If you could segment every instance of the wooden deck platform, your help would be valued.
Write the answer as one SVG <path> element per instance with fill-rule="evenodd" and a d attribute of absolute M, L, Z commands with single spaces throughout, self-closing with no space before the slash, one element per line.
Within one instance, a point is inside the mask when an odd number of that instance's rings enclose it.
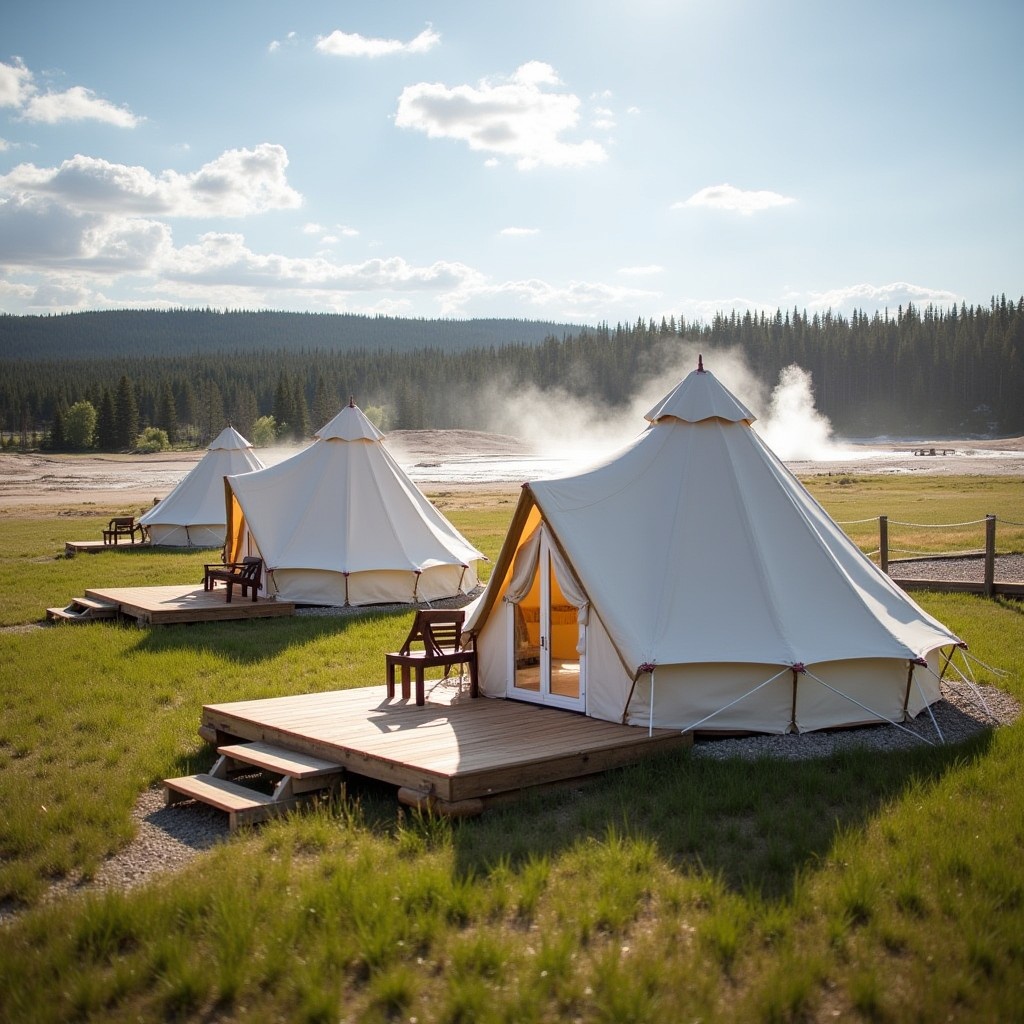
<path fill-rule="evenodd" d="M 222 587 L 206 592 L 200 583 L 168 586 L 88 588 L 85 596 L 93 600 L 117 605 L 121 614 L 150 625 L 290 616 L 294 614 L 295 604 L 261 597 L 255 603 L 249 598 L 242 599 L 237 591 L 229 604 L 226 600 L 226 590 Z"/>
<path fill-rule="evenodd" d="M 72 557 L 76 554 L 84 553 L 91 554 L 113 551 L 124 552 L 152 550 L 154 546 L 147 541 L 142 541 L 134 544 L 129 541 L 123 541 L 117 544 L 108 544 L 100 539 L 93 540 L 65 541 L 65 557 Z"/>
<path fill-rule="evenodd" d="M 526 788 L 577 778 L 642 760 L 646 757 L 692 744 L 692 735 L 666 730 L 654 730 L 603 722 L 575 713 L 514 701 L 457 695 L 449 704 L 433 695 L 422 707 L 402 698 L 388 699 L 384 685 L 346 690 L 209 705 L 203 707 L 201 732 L 218 745 L 239 741 L 261 741 L 341 765 L 351 772 L 399 787 L 401 799 L 408 803 L 410 794 L 443 813 L 455 807 L 457 814 L 475 800 L 484 805 L 490 799 Z"/>

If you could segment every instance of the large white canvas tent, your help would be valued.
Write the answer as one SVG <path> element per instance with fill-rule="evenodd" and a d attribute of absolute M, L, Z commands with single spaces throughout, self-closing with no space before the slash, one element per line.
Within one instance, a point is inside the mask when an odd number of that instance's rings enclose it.
<path fill-rule="evenodd" d="M 151 543 L 158 545 L 189 547 L 221 547 L 225 542 L 226 522 L 223 480 L 225 476 L 263 469 L 263 464 L 253 452 L 251 444 L 233 427 L 227 426 L 209 446 L 203 457 L 169 494 L 140 517 L 140 522 L 147 527 Z"/>
<path fill-rule="evenodd" d="M 314 443 L 278 465 L 225 480 L 229 529 L 226 544 L 227 561 L 236 561 L 246 555 L 258 555 L 264 559 L 264 593 L 301 604 L 334 605 L 430 602 L 471 592 L 477 585 L 476 562 L 483 557 L 417 488 L 382 444 L 383 435 L 352 402 L 318 432 Z"/>
<path fill-rule="evenodd" d="M 467 620 L 466 629 L 476 637 L 481 691 L 490 697 L 514 697 L 579 710 L 601 719 L 662 728 L 779 733 L 909 719 L 939 698 L 944 658 L 962 643 L 908 597 L 855 546 L 750 427 L 755 417 L 702 365 L 647 414 L 649 425 L 637 439 L 606 461 L 576 476 L 526 484 L 488 585 Z"/>

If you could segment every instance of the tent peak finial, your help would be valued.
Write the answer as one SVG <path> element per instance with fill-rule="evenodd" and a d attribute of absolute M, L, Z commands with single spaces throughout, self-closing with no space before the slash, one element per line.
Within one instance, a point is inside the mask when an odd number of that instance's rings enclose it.
<path fill-rule="evenodd" d="M 700 373 L 704 373 L 706 372 L 703 366 L 702 354 L 698 354 L 698 364 L 696 372 Z"/>
<path fill-rule="evenodd" d="M 349 401 L 349 407 L 352 408 L 354 407 L 354 396 L 350 396 Z"/>

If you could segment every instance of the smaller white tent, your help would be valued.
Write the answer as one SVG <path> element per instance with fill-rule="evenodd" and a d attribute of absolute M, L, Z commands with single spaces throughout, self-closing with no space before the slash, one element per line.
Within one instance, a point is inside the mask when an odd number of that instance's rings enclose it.
<path fill-rule="evenodd" d="M 226 558 L 234 562 L 246 555 L 258 555 L 264 559 L 264 593 L 304 605 L 355 605 L 429 602 L 471 592 L 477 586 L 476 561 L 484 558 L 418 489 L 381 443 L 383 435 L 352 402 L 318 432 L 312 444 L 287 460 L 261 471 L 225 478 L 228 521 Z"/>
<path fill-rule="evenodd" d="M 223 480 L 225 476 L 262 469 L 263 465 L 253 451 L 250 443 L 233 427 L 227 426 L 209 446 L 203 457 L 166 497 L 140 517 L 141 524 L 148 527 L 151 544 L 186 547 L 221 547 L 225 542 L 226 522 Z"/>

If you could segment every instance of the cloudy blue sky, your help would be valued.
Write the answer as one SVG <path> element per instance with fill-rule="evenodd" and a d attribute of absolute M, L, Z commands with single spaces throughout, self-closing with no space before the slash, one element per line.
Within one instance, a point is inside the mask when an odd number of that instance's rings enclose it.
<path fill-rule="evenodd" d="M 992 295 L 1024 293 L 1023 3 L 1018 0 L 834 0 L 630 0 L 301 2 L 36 0 L 4 5 L 0 17 L 0 311 L 24 313 L 131 307 L 265 308 L 430 317 L 506 316 L 590 323 L 667 316 L 703 317 L 731 308 L 871 310 L 907 304 L 986 303 Z"/>

